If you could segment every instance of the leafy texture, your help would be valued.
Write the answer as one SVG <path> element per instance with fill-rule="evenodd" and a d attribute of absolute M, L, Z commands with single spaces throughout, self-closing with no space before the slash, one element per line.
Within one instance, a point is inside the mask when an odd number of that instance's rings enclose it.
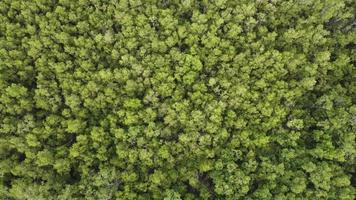
<path fill-rule="evenodd" d="M 273 199 L 278 200 L 307 199 L 354 200 L 356 192 L 356 146 L 355 142 L 356 122 L 355 48 L 356 34 L 356 5 L 354 0 L 172 0 L 0 0 L 0 198 L 12 200 L 127 199 L 139 200 L 156 199 L 174 200 L 185 199 Z"/>

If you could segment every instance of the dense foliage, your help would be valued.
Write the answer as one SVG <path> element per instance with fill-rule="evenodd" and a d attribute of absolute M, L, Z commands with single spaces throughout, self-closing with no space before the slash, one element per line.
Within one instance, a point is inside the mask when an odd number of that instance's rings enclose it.
<path fill-rule="evenodd" d="M 354 200 L 356 193 L 356 146 L 355 142 L 356 122 L 355 48 L 356 34 L 356 0 L 113 0 L 0 0 L 0 199 L 16 200 L 129 199 L 139 200 L 154 199 L 176 200 L 183 199 L 269 199 L 282 200 L 305 199 L 332 199 Z"/>

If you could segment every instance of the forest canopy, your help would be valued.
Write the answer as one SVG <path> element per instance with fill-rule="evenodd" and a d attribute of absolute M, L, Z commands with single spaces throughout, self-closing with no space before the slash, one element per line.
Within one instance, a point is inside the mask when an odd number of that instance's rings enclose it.
<path fill-rule="evenodd" d="M 352 200 L 356 198 L 356 49 L 356 0 L 25 0 L 0 0 L 0 199 L 9 200 L 147 200 L 151 199 L 182 200 L 204 199 L 209 200 L 291 200 L 296 199 L 325 200 Z"/>

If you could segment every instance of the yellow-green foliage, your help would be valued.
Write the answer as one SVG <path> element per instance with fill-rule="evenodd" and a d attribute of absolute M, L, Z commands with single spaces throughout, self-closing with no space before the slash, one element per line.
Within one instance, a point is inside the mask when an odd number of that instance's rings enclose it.
<path fill-rule="evenodd" d="M 9 200 L 102 200 L 121 199 L 144 200 L 154 199 L 177 200 L 181 199 L 242 200 L 291 200 L 295 199 L 326 200 L 354 200 L 356 192 L 356 146 L 355 142 L 356 122 L 356 50 L 356 0 L 0 0 L 0 199 Z"/>

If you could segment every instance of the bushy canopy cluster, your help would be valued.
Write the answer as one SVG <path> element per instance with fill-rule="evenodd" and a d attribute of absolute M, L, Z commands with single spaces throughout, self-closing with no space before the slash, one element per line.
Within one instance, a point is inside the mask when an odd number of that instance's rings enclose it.
<path fill-rule="evenodd" d="M 301 199 L 333 199 L 354 200 L 356 192 L 356 146 L 355 142 L 356 120 L 355 44 L 356 38 L 356 1 L 350 0 L 120 0 L 0 0 L 0 199 L 19 200 L 131 199 L 136 200 L 159 199 L 171 200 L 188 199 L 262 199 L 286 200 Z"/>

